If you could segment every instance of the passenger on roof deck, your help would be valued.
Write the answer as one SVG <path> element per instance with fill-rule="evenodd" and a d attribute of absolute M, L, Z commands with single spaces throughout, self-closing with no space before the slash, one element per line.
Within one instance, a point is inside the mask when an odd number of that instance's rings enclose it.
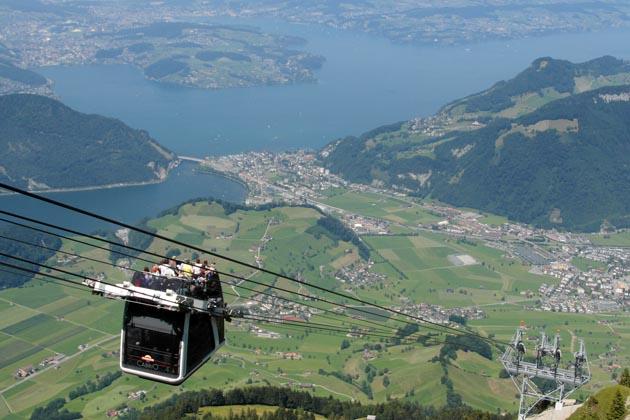
<path fill-rule="evenodd" d="M 194 279 L 198 279 L 201 274 L 202 270 L 202 266 L 201 262 L 199 258 L 197 258 L 194 265 L 192 267 L 192 275 Z"/>
<path fill-rule="evenodd" d="M 209 270 L 209 264 L 207 260 L 204 260 L 202 264 L 202 271 L 204 276 L 206 275 L 208 270 Z"/>
<path fill-rule="evenodd" d="M 169 261 L 165 259 L 163 259 L 159 267 L 160 271 L 160 275 L 168 277 L 175 277 L 176 275 L 175 271 L 173 269 L 169 263 Z"/>
<path fill-rule="evenodd" d="M 143 278 L 143 277 L 142 273 L 138 272 L 134 272 L 132 279 L 132 282 L 133 286 L 140 287 L 142 286 Z"/>
<path fill-rule="evenodd" d="M 222 289 L 219 277 L 214 269 L 207 272 L 206 277 L 206 283 L 207 281 L 206 287 L 207 293 L 209 298 L 222 298 Z M 214 262 L 213 265 L 214 268 Z"/>
<path fill-rule="evenodd" d="M 170 259 L 168 263 L 170 267 L 173 271 L 175 276 L 178 276 L 179 274 L 179 270 L 174 256 L 172 259 Z"/>
<path fill-rule="evenodd" d="M 133 276 L 132 282 L 134 286 L 139 287 L 149 287 L 151 281 L 150 277 L 152 277 L 148 267 L 144 267 L 143 271 L 141 272 L 135 272 Z"/>
<path fill-rule="evenodd" d="M 184 274 L 183 275 L 188 277 L 192 277 L 193 273 L 193 268 L 191 264 L 189 259 L 187 259 L 181 264 L 180 269 L 180 274 Z"/>
<path fill-rule="evenodd" d="M 154 279 L 154 274 L 150 271 L 148 267 L 145 266 L 143 272 L 143 287 L 151 288 L 153 284 L 155 277 Z"/>

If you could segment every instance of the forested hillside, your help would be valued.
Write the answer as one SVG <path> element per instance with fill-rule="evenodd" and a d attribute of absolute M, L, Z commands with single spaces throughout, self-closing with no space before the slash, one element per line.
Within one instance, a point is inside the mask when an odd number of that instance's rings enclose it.
<path fill-rule="evenodd" d="M 602 224 L 619 228 L 630 226 L 630 172 L 627 158 L 630 154 L 630 88 L 626 85 L 586 89 L 585 80 L 590 80 L 591 87 L 613 80 L 623 80 L 619 72 L 627 68 L 626 63 L 609 56 L 580 65 L 548 59 L 539 59 L 527 70 L 508 82 L 502 82 L 485 92 L 454 103 L 444 108 L 442 113 L 424 121 L 403 122 L 371 131 L 359 137 L 349 137 L 330 144 L 321 153 L 324 166 L 353 182 L 388 186 L 413 195 L 433 197 L 453 205 L 475 208 L 506 216 L 514 220 L 544 226 L 586 231 L 597 231 Z M 528 113 L 520 95 L 542 95 Z M 575 93 L 579 84 L 584 93 Z M 513 115 L 507 117 L 509 106 Z"/>
<path fill-rule="evenodd" d="M 9 225 L 0 225 L 0 248 L 0 253 L 15 257 L 10 259 L 0 254 L 0 263 L 3 267 L 2 274 L 0 277 L 0 289 L 21 286 L 29 280 L 33 278 L 40 268 L 36 264 L 44 263 L 55 254 L 55 253 L 61 246 L 61 240 L 56 237 L 17 226 Z M 17 237 L 22 238 L 18 241 L 12 240 L 3 240 L 6 238 L 15 238 Z M 34 247 L 32 244 L 38 244 Z"/>
<path fill-rule="evenodd" d="M 157 144 L 145 131 L 132 129 L 120 121 L 102 116 L 82 114 L 52 99 L 35 95 L 0 95 L 0 181 L 33 190 L 102 186 L 111 184 L 149 182 L 164 179 L 175 156 Z"/>
<path fill-rule="evenodd" d="M 484 420 L 509 420 L 513 418 L 510 414 L 494 414 L 464 406 L 438 409 L 430 406 L 423 406 L 416 403 L 393 401 L 387 403 L 374 405 L 362 405 L 356 402 L 344 402 L 328 397 L 316 397 L 305 391 L 295 391 L 287 388 L 267 387 L 252 387 L 241 389 L 235 389 L 223 392 L 217 389 L 204 390 L 197 392 L 186 392 L 175 395 L 167 401 L 145 409 L 141 412 L 132 411 L 121 417 L 126 420 L 181 419 L 199 413 L 200 408 L 213 406 L 261 404 L 271 406 L 278 406 L 283 415 L 272 414 L 260 418 L 254 410 L 247 415 L 229 418 L 246 420 L 269 419 L 292 419 L 299 420 L 313 418 L 306 413 L 316 413 L 332 420 L 350 420 L 373 415 L 382 420 L 408 419 L 423 420 L 450 420 L 455 419 Z M 226 417 L 207 415 L 202 418 L 221 420 Z"/>
<path fill-rule="evenodd" d="M 28 85 L 37 86 L 46 84 L 46 78 L 35 72 L 17 67 L 13 63 L 6 59 L 0 57 L 0 78 L 8 79 L 16 82 Z M 0 55 L 1 53 L 1 45 L 0 47 Z"/>

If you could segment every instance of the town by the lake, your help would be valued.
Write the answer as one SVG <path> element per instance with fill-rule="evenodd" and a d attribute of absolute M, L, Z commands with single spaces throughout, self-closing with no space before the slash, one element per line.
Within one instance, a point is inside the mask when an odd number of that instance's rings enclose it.
<path fill-rule="evenodd" d="M 538 290 L 519 290 L 522 297 L 531 299 L 532 309 L 551 312 L 594 313 L 625 311 L 630 303 L 630 246 L 609 246 L 593 243 L 591 235 L 541 229 L 509 221 L 497 224 L 484 222 L 485 215 L 476 211 L 458 209 L 439 203 L 426 202 L 399 192 L 373 186 L 349 183 L 320 166 L 315 152 L 298 151 L 287 153 L 251 152 L 225 156 L 207 157 L 202 165 L 241 180 L 248 186 L 247 204 L 256 205 L 277 201 L 295 204 L 307 204 L 316 206 L 325 212 L 333 213 L 359 235 L 392 235 L 392 226 L 404 227 L 410 231 L 437 231 L 456 238 L 482 241 L 487 246 L 501 250 L 514 263 L 530 266 L 531 273 L 549 277 L 551 281 L 543 282 Z M 400 200 L 401 206 L 410 207 L 416 206 L 437 216 L 440 220 L 432 224 L 401 225 L 400 221 L 359 214 L 325 204 L 325 191 L 338 189 L 351 190 L 375 194 Z M 369 263 L 339 271 L 337 279 L 357 288 L 361 283 L 378 281 L 378 274 L 370 274 Z M 422 314 L 440 322 L 446 322 L 451 312 L 425 304 L 421 309 Z M 469 318 L 480 316 L 479 308 L 457 308 Z M 454 264 L 482 264 L 462 254 Z M 602 232 L 596 235 L 604 238 L 612 232 L 602 225 Z M 413 305 L 403 306 L 402 310 L 417 312 L 419 308 Z M 586 266 L 572 263 L 577 260 L 590 262 Z"/>

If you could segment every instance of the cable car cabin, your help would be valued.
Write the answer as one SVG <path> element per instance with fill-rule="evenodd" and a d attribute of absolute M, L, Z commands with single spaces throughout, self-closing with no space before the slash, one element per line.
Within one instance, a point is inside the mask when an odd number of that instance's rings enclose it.
<path fill-rule="evenodd" d="M 93 287 L 93 293 L 100 294 L 106 297 L 126 300 L 121 336 L 120 353 L 120 366 L 122 371 L 148 379 L 176 385 L 184 381 L 206 362 L 225 343 L 224 326 L 224 319 L 227 315 L 224 304 L 218 274 L 196 281 L 192 279 L 176 277 L 169 278 L 142 272 L 135 272 L 132 281 L 117 285 L 106 285 L 88 280 L 84 283 Z"/>
<path fill-rule="evenodd" d="M 223 319 L 205 313 L 185 311 L 172 311 L 127 300 L 125 307 L 125 313 L 121 335 L 120 364 L 122 371 L 146 378 L 172 384 L 180 384 L 206 362 L 225 341 L 223 330 Z"/>

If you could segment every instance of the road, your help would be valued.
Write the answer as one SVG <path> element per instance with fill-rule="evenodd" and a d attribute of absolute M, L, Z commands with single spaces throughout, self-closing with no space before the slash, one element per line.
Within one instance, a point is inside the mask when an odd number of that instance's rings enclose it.
<path fill-rule="evenodd" d="M 249 275 L 247 277 L 243 278 L 237 283 L 231 287 L 234 292 L 238 297 L 232 304 L 236 303 L 241 296 L 239 292 L 236 289 L 236 287 L 240 286 L 243 282 L 251 278 L 260 272 L 258 270 L 253 272 Z M 256 262 L 258 267 L 261 268 L 262 266 L 262 262 L 260 254 L 261 249 L 263 245 L 257 246 L 257 253 Z M 271 225 L 271 220 L 268 221 L 265 231 L 262 236 L 260 240 L 263 244 L 266 242 L 267 234 Z"/>
<path fill-rule="evenodd" d="M 0 389 L 0 394 L 5 404 L 11 413 L 13 412 L 10 406 L 4 397 L 5 393 L 13 388 L 21 385 L 27 381 L 31 380 L 37 376 L 66 362 L 94 348 L 97 348 L 103 344 L 114 339 L 120 338 L 118 335 L 110 335 L 93 344 L 86 348 L 82 349 L 75 353 L 71 355 L 66 357 L 60 361 L 56 363 L 51 364 L 45 368 L 41 369 L 25 378 L 21 380 L 19 380 L 13 384 L 3 389 Z"/>

